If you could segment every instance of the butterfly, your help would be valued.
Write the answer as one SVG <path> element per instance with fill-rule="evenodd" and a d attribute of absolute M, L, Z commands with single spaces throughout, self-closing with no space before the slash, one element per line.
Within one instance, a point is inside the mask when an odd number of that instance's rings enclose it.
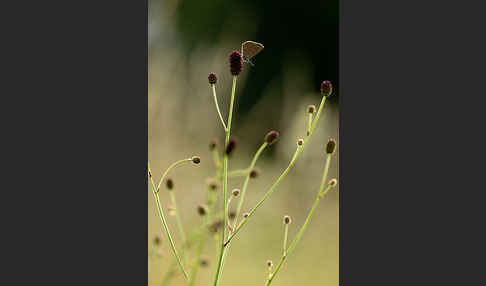
<path fill-rule="evenodd" d="M 253 65 L 250 60 L 252 58 L 262 51 L 265 47 L 260 43 L 252 41 L 246 41 L 242 43 L 241 51 L 243 56 L 244 63 L 245 62 L 247 62 Z"/>

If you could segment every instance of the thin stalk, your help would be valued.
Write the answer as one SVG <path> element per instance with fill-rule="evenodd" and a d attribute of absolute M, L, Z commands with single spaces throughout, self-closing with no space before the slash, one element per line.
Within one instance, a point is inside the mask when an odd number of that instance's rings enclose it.
<path fill-rule="evenodd" d="M 206 236 L 204 230 L 203 230 L 200 235 L 200 238 L 198 247 L 196 253 L 196 258 L 193 265 L 191 276 L 189 282 L 188 286 L 193 286 L 195 283 L 196 277 L 200 264 L 200 258 L 205 244 L 206 238 Z"/>
<path fill-rule="evenodd" d="M 314 120 L 313 120 L 309 136 L 310 138 L 310 136 L 314 130 L 316 126 L 319 119 L 321 113 L 323 109 L 325 102 L 327 98 L 326 96 L 323 96 L 322 100 L 321 98 L 321 103 L 320 103 L 318 111 Z"/>
<path fill-rule="evenodd" d="M 214 286 L 218 286 L 222 266 L 224 249 L 225 245 L 225 232 L 227 228 L 226 219 L 223 219 L 223 227 L 221 237 L 221 246 L 218 261 L 215 279 L 214 282 Z M 225 149 L 228 145 L 230 136 L 232 119 L 234 101 L 235 93 L 236 88 L 237 76 L 233 76 L 233 82 L 229 113 L 228 118 L 228 125 L 225 131 L 226 135 L 225 142 Z M 227 197 L 228 161 L 228 156 L 225 151 L 223 159 L 223 198 L 222 202 L 223 204 L 224 212 L 223 216 L 227 216 L 227 209 L 226 205 Z"/>
<path fill-rule="evenodd" d="M 215 85 L 213 84 L 211 84 L 212 91 L 214 100 L 219 117 L 223 126 L 224 130 L 228 129 L 227 128 L 224 121 L 222 116 L 221 113 L 218 102 L 216 94 Z"/>
<path fill-rule="evenodd" d="M 241 191 L 240 197 L 237 208 L 233 227 L 232 228 L 233 232 L 236 229 L 238 221 L 244 201 L 246 190 L 249 182 L 251 169 L 252 171 L 255 166 L 256 162 L 263 151 L 268 145 L 268 143 L 264 142 L 260 147 L 255 154 L 249 167 L 247 170 L 247 174 L 242 188 Z M 229 245 L 224 249 L 223 258 L 223 267 L 225 258 L 230 247 Z"/>
<path fill-rule="evenodd" d="M 293 166 L 296 160 L 300 155 L 303 151 L 305 146 L 310 139 L 317 124 L 326 100 L 326 96 L 323 96 L 316 116 L 312 123 L 309 135 L 305 138 L 303 144 L 297 148 L 296 152 L 288 166 L 274 184 L 270 188 L 265 194 L 264 196 L 250 212 L 247 218 L 243 219 L 236 229 L 228 239 L 225 244 L 225 246 L 236 236 L 248 220 L 263 203 L 273 192 L 290 170 Z"/>
<path fill-rule="evenodd" d="M 286 256 L 287 243 L 288 237 L 288 232 L 289 224 L 285 224 L 284 236 L 283 245 L 283 256 Z"/>
<path fill-rule="evenodd" d="M 153 190 L 153 194 L 155 199 L 159 216 L 162 222 L 163 228 L 164 228 L 171 246 L 171 248 L 184 275 L 186 279 L 188 279 L 188 275 L 181 261 L 181 259 L 177 251 L 173 240 L 167 225 L 164 213 L 163 214 L 162 208 L 160 203 L 160 199 L 158 193 L 158 188 L 156 188 L 152 178 L 150 167 L 151 166 L 148 166 L 149 172 L 149 176 Z M 181 163 L 185 161 L 181 160 L 174 163 L 170 166 L 164 174 L 161 180 L 161 183 L 167 174 L 169 170 L 176 166 L 176 165 Z"/>
<path fill-rule="evenodd" d="M 177 161 L 170 165 L 168 169 L 164 172 L 157 186 L 157 188 L 156 192 L 158 192 L 162 183 L 169 172 L 178 165 L 182 164 L 186 162 L 190 162 L 193 160 L 190 158 L 186 159 L 182 159 L 178 161 Z"/>
<path fill-rule="evenodd" d="M 245 179 L 241 192 L 236 212 L 235 220 L 233 228 L 234 230 L 236 227 L 237 223 L 244 201 L 246 192 L 250 177 L 250 173 L 253 169 L 255 166 L 257 161 L 264 149 L 268 146 L 268 142 L 264 142 L 257 151 L 254 156 L 248 169 L 249 171 L 245 178 Z"/>
<path fill-rule="evenodd" d="M 184 245 L 186 242 L 186 235 L 184 230 L 183 227 L 179 211 L 177 206 L 176 201 L 175 195 L 173 190 L 170 190 L 169 193 L 171 202 L 175 210 L 176 221 L 178 226 L 179 232 L 180 232 L 183 243 Z"/>
<path fill-rule="evenodd" d="M 310 134 L 312 123 L 313 113 L 309 113 L 308 118 L 307 134 L 308 137 Z"/>
<path fill-rule="evenodd" d="M 321 198 L 325 196 L 331 188 L 329 184 L 324 191 L 324 187 L 326 184 L 328 171 L 330 163 L 331 155 L 332 154 L 328 154 L 327 157 L 323 175 L 320 188 L 316 199 L 309 214 L 308 215 L 305 222 L 297 235 L 291 243 L 288 249 L 284 253 L 279 262 L 274 272 L 267 281 L 266 286 L 269 286 L 274 279 L 286 259 L 291 253 L 295 248 L 296 244 L 298 243 L 306 229 L 314 213 Z"/>
<path fill-rule="evenodd" d="M 257 203 L 257 205 L 250 210 L 248 216 L 242 220 L 240 224 L 237 227 L 232 234 L 228 239 L 225 244 L 225 246 L 232 240 L 255 212 L 274 191 L 285 177 L 289 171 L 290 171 L 299 155 L 302 151 L 303 150 L 302 146 L 298 147 L 293 157 L 293 158 L 287 167 L 277 180 L 265 194 L 263 198 Z"/>
<path fill-rule="evenodd" d="M 217 148 L 216 147 L 213 151 L 213 159 L 215 166 L 217 169 L 221 169 L 221 163 L 219 155 Z"/>

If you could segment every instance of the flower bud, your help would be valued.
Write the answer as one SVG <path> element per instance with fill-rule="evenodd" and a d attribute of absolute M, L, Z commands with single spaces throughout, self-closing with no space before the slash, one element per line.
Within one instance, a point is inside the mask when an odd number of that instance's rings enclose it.
<path fill-rule="evenodd" d="M 209 265 L 209 261 L 210 261 L 209 257 L 206 255 L 202 255 L 200 261 L 200 265 L 203 267 L 205 267 Z"/>
<path fill-rule="evenodd" d="M 336 186 L 337 184 L 337 179 L 334 178 L 329 181 L 329 186 L 332 188 Z"/>
<path fill-rule="evenodd" d="M 243 214 L 243 217 L 246 218 L 249 216 L 249 212 L 248 214 L 247 212 Z"/>
<path fill-rule="evenodd" d="M 330 81 L 329 81 L 326 80 L 322 82 L 320 88 L 322 96 L 323 95 L 327 97 L 327 96 L 331 95 L 332 91 L 332 85 Z"/>
<path fill-rule="evenodd" d="M 333 154 L 335 152 L 336 146 L 336 141 L 333 139 L 329 139 L 329 140 L 326 146 L 326 153 L 329 154 Z"/>
<path fill-rule="evenodd" d="M 267 260 L 267 265 L 268 267 L 272 267 L 273 265 L 273 264 L 272 260 Z"/>
<path fill-rule="evenodd" d="M 240 193 L 240 189 L 234 189 L 232 192 L 232 194 L 234 197 L 238 197 Z"/>
<path fill-rule="evenodd" d="M 197 210 L 198 210 L 199 215 L 203 216 L 207 214 L 208 210 L 208 207 L 205 205 L 201 204 L 199 205 Z"/>
<path fill-rule="evenodd" d="M 216 74 L 212 73 L 210 73 L 208 77 L 209 84 L 211 85 L 216 84 L 217 80 L 217 78 Z"/>
<path fill-rule="evenodd" d="M 225 153 L 229 156 L 231 155 L 236 147 L 237 143 L 235 139 L 234 138 L 230 138 L 230 139 L 227 146 L 226 147 Z"/>
<path fill-rule="evenodd" d="M 271 145 L 275 143 L 279 138 L 279 132 L 274 130 L 273 130 L 269 132 L 268 132 L 264 138 L 264 141 L 267 142 L 268 145 Z"/>
<path fill-rule="evenodd" d="M 315 105 L 308 105 L 306 111 L 307 109 L 307 113 L 313 114 L 314 113 L 316 109 Z"/>
<path fill-rule="evenodd" d="M 285 215 L 283 219 L 285 225 L 286 224 L 290 224 L 291 222 L 291 217 L 287 215 Z"/>
<path fill-rule="evenodd" d="M 229 59 L 230 67 L 230 71 L 232 75 L 237 76 L 241 73 L 242 69 L 242 58 L 241 53 L 237 51 L 234 51 L 230 54 Z"/>
<path fill-rule="evenodd" d="M 168 190 L 172 190 L 174 186 L 173 180 L 170 178 L 169 177 L 166 181 L 166 186 Z"/>
<path fill-rule="evenodd" d="M 249 174 L 250 178 L 257 178 L 260 172 L 259 171 L 257 168 L 255 168 L 251 170 Z"/>
<path fill-rule="evenodd" d="M 208 178 L 207 181 L 208 186 L 210 190 L 214 190 L 213 191 L 217 189 L 218 185 L 217 181 L 211 178 Z"/>
<path fill-rule="evenodd" d="M 198 156 L 193 156 L 191 159 L 194 164 L 199 164 L 200 162 L 200 157 Z"/>
<path fill-rule="evenodd" d="M 297 142 L 298 147 L 299 146 L 302 146 L 304 144 L 304 140 L 303 139 L 299 139 Z"/>
<path fill-rule="evenodd" d="M 223 221 L 220 219 L 215 221 L 210 225 L 209 230 L 214 233 L 218 232 L 218 230 L 222 228 L 223 224 Z"/>
<path fill-rule="evenodd" d="M 211 152 L 212 151 L 216 149 L 217 145 L 217 141 L 215 140 L 211 140 L 209 144 L 209 148 Z"/>

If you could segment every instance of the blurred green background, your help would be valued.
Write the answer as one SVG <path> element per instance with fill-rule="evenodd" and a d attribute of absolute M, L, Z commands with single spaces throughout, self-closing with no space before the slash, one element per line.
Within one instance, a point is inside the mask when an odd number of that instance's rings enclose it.
<path fill-rule="evenodd" d="M 170 176 L 174 181 L 178 205 L 186 233 L 201 225 L 202 220 L 197 213 L 197 205 L 207 201 L 206 181 L 215 171 L 208 145 L 211 139 L 217 139 L 222 146 L 224 134 L 216 112 L 207 78 L 210 71 L 218 74 L 217 93 L 223 115 L 226 119 L 231 91 L 231 80 L 227 57 L 232 50 L 240 50 L 241 43 L 246 40 L 258 41 L 265 45 L 265 50 L 253 59 L 254 66 L 245 64 L 237 85 L 232 131 L 239 144 L 229 164 L 231 170 L 247 167 L 267 132 L 273 129 L 280 131 L 280 141 L 265 150 L 257 164 L 262 174 L 250 182 L 243 210 L 248 210 L 256 204 L 289 163 L 296 147 L 296 140 L 305 136 L 307 120 L 305 109 L 308 104 L 318 105 L 320 101 L 319 84 L 326 78 L 334 83 L 334 94 L 327 102 L 316 131 L 294 168 L 234 241 L 225 264 L 220 285 L 263 285 L 267 275 L 266 261 L 271 258 L 276 264 L 281 256 L 283 233 L 282 217 L 289 214 L 293 220 L 289 230 L 289 241 L 293 238 L 305 219 L 318 191 L 324 165 L 324 146 L 330 137 L 338 139 L 338 36 L 338 1 L 245 1 L 149 0 L 149 103 L 148 109 L 149 151 L 148 155 L 156 183 L 167 167 L 174 161 L 199 154 L 202 161 L 199 166 L 183 165 L 172 171 Z M 338 285 L 338 192 L 331 192 L 319 205 L 316 213 L 301 241 L 280 272 L 273 285 Z M 152 192 L 148 189 L 148 240 L 149 285 L 162 285 L 163 278 L 174 258 L 157 214 Z M 209 240 L 203 252 L 210 257 L 209 266 L 200 269 L 196 285 L 209 285 L 215 273 L 217 240 Z M 329 178 L 338 177 L 339 159 L 339 140 L 338 151 L 331 164 Z M 168 216 L 169 224 L 179 249 L 181 243 L 174 216 Z M 243 177 L 229 180 L 229 190 L 242 187 Z M 161 201 L 166 213 L 169 200 L 167 190 L 161 189 Z M 186 285 L 182 275 L 178 272 L 171 285 Z M 162 239 L 162 246 L 155 247 L 152 240 L 158 234 Z"/>

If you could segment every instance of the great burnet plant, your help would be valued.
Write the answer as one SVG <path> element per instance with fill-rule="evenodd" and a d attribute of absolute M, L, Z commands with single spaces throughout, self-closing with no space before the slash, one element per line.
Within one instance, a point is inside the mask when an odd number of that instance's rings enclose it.
<path fill-rule="evenodd" d="M 305 137 L 297 140 L 297 146 L 294 154 L 288 165 L 255 206 L 241 215 L 250 179 L 260 176 L 255 164 L 265 149 L 278 141 L 280 135 L 278 131 L 272 130 L 264 136 L 262 144 L 255 153 L 247 169 L 229 171 L 229 159 L 236 149 L 237 141 L 231 137 L 231 130 L 237 80 L 242 70 L 243 62 L 241 52 L 235 51 L 229 55 L 229 64 L 233 82 L 228 116 L 225 122 L 219 106 L 216 91 L 217 77 L 215 73 L 210 73 L 208 78 L 218 116 L 224 131 L 225 139 L 223 148 L 219 149 L 216 141 L 211 141 L 209 147 L 212 152 L 215 169 L 214 177 L 207 180 L 207 204 L 200 204 L 197 209 L 198 214 L 203 218 L 202 226 L 193 231 L 187 237 L 183 227 L 174 192 L 174 183 L 172 179 L 166 179 L 166 186 L 170 194 L 170 214 L 175 217 L 182 242 L 182 246 L 178 252 L 168 226 L 166 217 L 161 206 L 159 195 L 160 186 L 170 171 L 175 167 L 186 162 L 192 162 L 199 165 L 200 158 L 196 156 L 175 162 L 164 172 L 158 184 L 154 183 L 151 170 L 149 164 L 148 173 L 159 216 L 176 260 L 170 267 L 164 278 L 163 285 L 168 285 L 173 277 L 178 266 L 190 285 L 194 285 L 199 266 L 207 266 L 209 259 L 201 253 L 210 234 L 219 239 L 216 269 L 213 282 L 214 286 L 219 284 L 225 260 L 231 246 L 232 241 L 245 226 L 250 219 L 278 187 L 297 161 L 314 132 L 324 107 L 326 100 L 332 93 L 332 84 L 328 81 L 322 81 L 321 86 L 321 92 L 322 98 L 318 108 L 311 104 L 305 109 L 308 116 L 308 123 Z M 336 148 L 336 142 L 331 139 L 326 146 L 326 162 L 318 195 L 304 223 L 296 236 L 287 248 L 288 230 L 291 220 L 290 216 L 284 216 L 284 238 L 282 255 L 275 269 L 270 259 L 267 263 L 269 273 L 265 285 L 271 285 L 282 266 L 301 238 L 311 219 L 321 198 L 326 195 L 329 190 L 337 184 L 336 178 L 326 184 L 331 158 Z M 241 189 L 234 189 L 228 194 L 228 178 L 245 176 Z M 196 242 L 197 246 L 189 275 L 186 269 L 188 257 L 187 252 Z M 222 185 L 222 192 L 219 212 L 216 204 L 218 197 L 216 190 Z M 230 207 L 233 200 L 237 200 L 236 211 L 230 211 Z"/>

